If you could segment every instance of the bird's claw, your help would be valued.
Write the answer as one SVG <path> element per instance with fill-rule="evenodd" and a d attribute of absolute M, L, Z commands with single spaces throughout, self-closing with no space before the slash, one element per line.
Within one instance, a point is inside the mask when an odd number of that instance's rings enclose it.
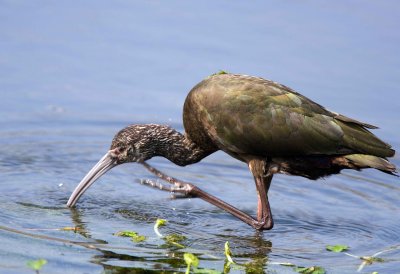
<path fill-rule="evenodd" d="M 157 180 L 158 181 L 154 181 L 149 179 L 143 179 L 139 181 L 141 182 L 140 183 L 147 186 L 161 190 L 170 192 L 173 198 L 187 198 L 196 197 L 190 193 L 194 187 L 190 184 L 183 184 L 185 183 L 176 182 L 170 185 L 167 185 L 163 184 Z"/>
<path fill-rule="evenodd" d="M 273 219 L 269 217 L 271 216 L 264 216 L 261 221 L 254 221 L 253 225 L 252 226 L 257 230 L 268 230 L 272 229 L 274 224 L 272 220 Z"/>

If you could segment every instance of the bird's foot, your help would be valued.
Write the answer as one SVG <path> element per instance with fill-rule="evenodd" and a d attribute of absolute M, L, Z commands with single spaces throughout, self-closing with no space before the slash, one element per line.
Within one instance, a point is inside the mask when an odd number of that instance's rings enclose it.
<path fill-rule="evenodd" d="M 264 216 L 261 221 L 255 221 L 254 219 L 254 223 L 251 225 L 256 229 L 261 231 L 264 230 L 269 230 L 273 228 L 274 224 L 272 216 Z"/>
<path fill-rule="evenodd" d="M 144 185 L 164 191 L 170 192 L 171 193 L 171 197 L 175 199 L 182 198 L 193 198 L 196 196 L 190 193 L 193 188 L 192 184 L 187 183 L 175 182 L 170 185 L 163 184 L 157 180 L 158 181 L 154 181 L 149 179 L 143 179 L 139 182 L 143 185 Z"/>

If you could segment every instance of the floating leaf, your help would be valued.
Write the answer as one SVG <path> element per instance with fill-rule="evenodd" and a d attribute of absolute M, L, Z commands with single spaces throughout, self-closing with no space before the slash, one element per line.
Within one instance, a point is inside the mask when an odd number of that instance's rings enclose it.
<path fill-rule="evenodd" d="M 194 254 L 190 253 L 184 253 L 184 259 L 186 264 L 189 265 L 196 267 L 197 267 L 199 263 L 199 259 Z"/>
<path fill-rule="evenodd" d="M 311 267 L 296 267 L 295 270 L 296 272 L 306 274 L 325 274 L 326 272 L 324 268 L 317 266 L 313 266 Z"/>
<path fill-rule="evenodd" d="M 131 240 L 135 242 L 140 242 L 145 241 L 147 237 L 143 235 L 138 235 L 134 237 L 131 237 Z"/>
<path fill-rule="evenodd" d="M 133 237 L 139 234 L 136 233 L 138 232 L 130 231 L 120 231 L 114 234 L 114 235 L 122 237 Z"/>
<path fill-rule="evenodd" d="M 140 235 L 136 232 L 132 231 L 121 231 L 114 234 L 114 235 L 122 237 L 130 237 L 132 241 L 137 242 L 141 242 L 146 240 L 146 236 Z"/>
<path fill-rule="evenodd" d="M 326 250 L 333 252 L 341 252 L 346 251 L 350 248 L 346 245 L 327 245 L 326 248 Z"/>
<path fill-rule="evenodd" d="M 39 271 L 46 263 L 47 265 L 47 260 L 43 259 L 39 259 L 37 260 L 31 260 L 27 262 L 27 266 L 32 269 L 36 271 Z"/>
<path fill-rule="evenodd" d="M 166 236 L 165 235 L 164 239 L 169 242 L 181 242 L 187 239 L 188 238 L 183 235 L 177 234 L 170 234 Z"/>
<path fill-rule="evenodd" d="M 187 265 L 186 274 L 189 274 L 190 272 L 191 266 L 195 267 L 196 269 L 199 264 L 199 260 L 194 254 L 190 253 L 184 253 L 184 258 L 185 262 Z"/>

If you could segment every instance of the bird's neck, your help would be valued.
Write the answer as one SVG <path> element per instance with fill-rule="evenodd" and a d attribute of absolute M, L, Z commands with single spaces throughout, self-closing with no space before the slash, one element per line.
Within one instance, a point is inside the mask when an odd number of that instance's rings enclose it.
<path fill-rule="evenodd" d="M 155 148 L 153 156 L 161 156 L 166 158 L 172 162 L 180 166 L 183 166 L 195 163 L 214 152 L 215 150 L 206 149 L 197 144 L 190 140 L 187 136 L 180 133 L 171 127 L 158 125 L 156 133 L 153 139 L 155 143 Z"/>

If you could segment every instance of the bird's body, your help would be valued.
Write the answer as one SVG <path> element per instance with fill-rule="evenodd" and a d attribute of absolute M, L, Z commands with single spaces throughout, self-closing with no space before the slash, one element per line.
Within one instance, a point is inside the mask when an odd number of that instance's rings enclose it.
<path fill-rule="evenodd" d="M 367 160 L 375 159 L 378 168 L 388 171 L 393 171 L 390 165 L 384 166 L 381 158 L 393 156 L 394 152 L 389 145 L 380 140 L 366 129 L 375 127 L 327 110 L 323 107 L 289 88 L 272 81 L 250 76 L 226 74 L 218 74 L 205 79 L 193 88 L 185 100 L 183 120 L 187 137 L 210 151 L 219 149 L 244 162 L 250 157 L 257 156 L 263 158 L 269 158 L 277 163 L 283 162 L 281 171 L 316 179 L 315 173 L 329 176 L 329 172 L 337 173 L 341 163 L 343 168 L 357 167 L 351 164 L 351 159 L 357 159 L 361 164 L 362 156 L 345 158 L 346 155 L 357 154 L 368 155 Z M 307 164 L 309 171 L 307 175 Z"/>
<path fill-rule="evenodd" d="M 286 86 L 257 77 L 222 73 L 208 77 L 193 88 L 185 100 L 183 116 L 185 131 L 184 135 L 167 126 L 153 125 L 132 125 L 122 130 L 114 137 L 105 168 L 101 166 L 101 162 L 84 178 L 71 197 L 68 205 L 73 205 L 90 184 L 109 169 L 118 164 L 126 162 L 143 162 L 154 156 L 162 156 L 181 166 L 195 163 L 217 150 L 221 150 L 241 161 L 246 162 L 254 176 L 258 195 L 258 212 L 256 220 L 227 204 L 189 184 L 185 193 L 200 197 L 224 209 L 254 227 L 260 229 L 270 229 L 273 225 L 267 194 L 273 174 L 280 173 L 303 176 L 312 179 L 337 173 L 344 169 L 375 168 L 388 173 L 395 173 L 395 167 L 384 158 L 394 156 L 394 150 L 387 144 L 380 140 L 368 130 L 376 127 L 330 111 Z"/>

